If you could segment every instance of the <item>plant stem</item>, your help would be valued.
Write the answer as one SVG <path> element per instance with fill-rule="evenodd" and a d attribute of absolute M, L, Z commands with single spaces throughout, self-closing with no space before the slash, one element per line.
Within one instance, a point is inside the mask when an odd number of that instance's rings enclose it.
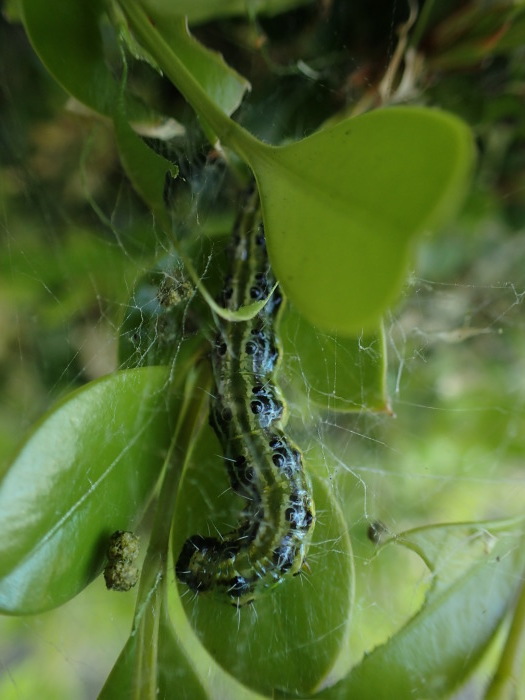
<path fill-rule="evenodd" d="M 159 563 L 162 562 L 160 568 L 163 575 L 166 571 L 169 538 L 171 527 L 172 514 L 181 475 L 191 456 L 197 436 L 206 420 L 209 379 L 209 367 L 201 362 L 200 365 L 190 370 L 184 386 L 184 398 L 166 461 L 166 467 L 158 501 L 147 554 L 144 564 L 145 582 L 141 581 L 139 596 L 142 589 L 151 590 L 152 576 L 148 577 L 148 569 L 154 573 L 159 571 Z"/>

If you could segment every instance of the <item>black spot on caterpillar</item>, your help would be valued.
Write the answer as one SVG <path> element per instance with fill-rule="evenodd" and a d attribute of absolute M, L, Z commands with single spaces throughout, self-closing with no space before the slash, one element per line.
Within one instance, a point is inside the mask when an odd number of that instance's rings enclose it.
<path fill-rule="evenodd" d="M 108 547 L 106 554 L 108 563 L 104 570 L 104 576 L 107 588 L 111 590 L 122 591 L 127 591 L 136 585 L 138 579 L 139 571 L 134 564 L 139 552 L 139 538 L 130 532 L 124 531 L 116 531 L 110 536 Z"/>
<path fill-rule="evenodd" d="M 220 441 L 232 489 L 246 500 L 239 527 L 220 538 L 193 535 L 184 543 L 176 564 L 176 576 L 192 590 L 201 593 L 212 590 L 219 591 L 237 607 L 253 602 L 258 593 L 273 587 L 301 570 L 310 542 L 315 522 L 315 512 L 310 482 L 303 468 L 301 452 L 285 433 L 286 405 L 274 378 L 280 355 L 274 327 L 283 300 L 278 287 L 262 310 L 249 321 L 233 322 L 217 319 L 218 332 L 212 350 L 212 365 L 215 384 L 210 405 L 210 422 Z M 257 191 L 251 191 L 235 224 L 230 251 L 231 265 L 220 300 L 224 307 L 233 310 L 267 297 L 275 282 L 267 256 Z"/>

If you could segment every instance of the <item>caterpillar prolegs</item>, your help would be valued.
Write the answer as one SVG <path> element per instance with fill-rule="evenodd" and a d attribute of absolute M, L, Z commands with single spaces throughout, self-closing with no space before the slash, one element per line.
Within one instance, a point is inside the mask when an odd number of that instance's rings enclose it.
<path fill-rule="evenodd" d="M 259 593 L 280 583 L 285 577 L 299 573 L 306 555 L 315 523 L 315 512 L 310 483 L 304 470 L 300 451 L 285 433 L 286 405 L 274 378 L 279 359 L 279 347 L 274 328 L 282 303 L 282 295 L 277 287 L 263 309 L 249 321 L 233 322 L 217 319 L 217 335 L 211 352 L 214 382 L 210 407 L 210 423 L 219 438 L 232 489 L 246 501 L 238 527 L 221 538 L 193 535 L 184 543 L 176 564 L 176 577 L 197 592 L 216 590 L 225 594 L 234 605 L 241 606 L 253 601 Z M 230 267 L 224 283 L 221 302 L 223 307 L 234 310 L 267 297 L 275 283 L 267 255 L 258 195 L 255 190 L 246 195 L 246 200 L 234 227 L 229 253 Z"/>

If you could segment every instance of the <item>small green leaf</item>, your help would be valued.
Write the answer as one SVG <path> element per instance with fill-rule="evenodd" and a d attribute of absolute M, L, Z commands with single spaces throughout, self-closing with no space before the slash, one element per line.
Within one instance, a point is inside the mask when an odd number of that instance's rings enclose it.
<path fill-rule="evenodd" d="M 283 349 L 286 373 L 291 374 L 298 385 L 308 392 L 308 397 L 324 409 L 344 412 L 364 410 L 378 412 L 391 412 L 386 389 L 386 355 L 383 328 L 374 333 L 352 338 L 341 337 L 321 331 L 310 324 L 288 304 L 279 326 L 279 335 Z"/>
<path fill-rule="evenodd" d="M 446 543 L 448 554 L 442 552 L 436 560 L 436 537 L 430 537 L 430 560 L 443 562 L 450 557 L 453 575 L 445 574 L 448 584 L 433 586 L 423 607 L 405 626 L 386 643 L 374 649 L 339 683 L 319 694 L 319 698 L 331 700 L 355 697 L 361 700 L 385 700 L 411 697 L 442 698 L 466 678 L 488 646 L 519 590 L 524 573 L 525 559 L 524 533 L 515 521 L 514 526 L 502 531 L 497 526 L 482 534 L 482 523 L 477 529 L 478 537 L 472 538 L 474 526 L 459 525 L 459 538 L 451 537 L 450 525 L 443 533 L 442 543 Z M 467 558 L 471 565 L 458 572 L 457 567 L 460 559 L 452 547 L 457 546 L 462 535 L 468 551 L 473 544 L 477 557 Z M 417 537 L 418 546 L 424 546 L 424 534 L 420 533 Z M 406 532 L 406 539 L 410 540 L 412 534 Z M 439 569 L 435 576 L 442 575 Z M 477 547 L 480 542 L 486 546 Z"/>
<path fill-rule="evenodd" d="M 168 384 L 168 369 L 155 367 L 123 371 L 94 382 L 68 396 L 40 420 L 4 475 L 0 484 L 0 522 L 3 535 L 0 547 L 0 610 L 14 614 L 28 614 L 55 607 L 70 599 L 86 586 L 101 570 L 109 535 L 116 530 L 130 529 L 144 511 L 157 481 L 171 434 L 171 415 L 175 400 Z"/>
<path fill-rule="evenodd" d="M 253 604 L 238 610 L 227 601 L 216 597 L 214 593 L 195 595 L 182 584 L 179 588 L 189 618 L 204 646 L 219 664 L 241 682 L 258 692 L 271 695 L 277 688 L 293 693 L 310 693 L 321 683 L 335 665 L 348 634 L 354 592 L 352 551 L 344 519 L 337 502 L 322 480 L 315 478 L 314 493 L 318 517 L 304 572 L 283 582 L 274 589 L 258 597 Z M 189 469 L 185 472 L 178 497 L 174 522 L 173 555 L 177 559 L 184 540 L 191 535 L 227 532 L 239 518 L 242 502 L 226 485 L 226 476 L 218 445 L 209 428 L 203 435 Z M 219 510 L 209 511 L 212 503 L 219 503 Z"/>

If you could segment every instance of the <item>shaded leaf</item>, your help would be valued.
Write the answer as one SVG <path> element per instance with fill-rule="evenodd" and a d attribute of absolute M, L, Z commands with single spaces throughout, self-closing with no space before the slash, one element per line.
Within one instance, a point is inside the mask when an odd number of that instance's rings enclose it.
<path fill-rule="evenodd" d="M 144 5 L 148 10 L 160 12 L 167 15 L 175 11 L 180 16 L 186 16 L 190 23 L 209 21 L 221 17 L 235 15 L 257 14 L 272 15 L 281 13 L 298 6 L 313 2 L 313 0 L 253 0 L 247 5 L 246 0 L 178 0 L 175 6 L 172 0 L 145 0 Z"/>
<path fill-rule="evenodd" d="M 148 700 L 160 697 L 166 699 L 194 700 L 205 699 L 209 697 L 178 642 L 159 596 L 153 592 L 144 608 L 142 618 L 130 636 L 99 696 L 99 700 L 120 698 Z"/>
<path fill-rule="evenodd" d="M 106 4 L 101 0 L 94 0 L 90 2 L 80 2 L 56 0 L 47 0 L 44 4 L 39 0 L 21 0 L 24 24 L 33 47 L 47 69 L 59 84 L 71 95 L 97 112 L 107 115 L 112 115 L 119 96 L 120 87 L 111 74 L 106 63 L 102 38 L 99 27 L 100 16 Z M 146 116 L 148 110 L 131 98 L 127 96 L 127 111 L 137 116 Z"/>

